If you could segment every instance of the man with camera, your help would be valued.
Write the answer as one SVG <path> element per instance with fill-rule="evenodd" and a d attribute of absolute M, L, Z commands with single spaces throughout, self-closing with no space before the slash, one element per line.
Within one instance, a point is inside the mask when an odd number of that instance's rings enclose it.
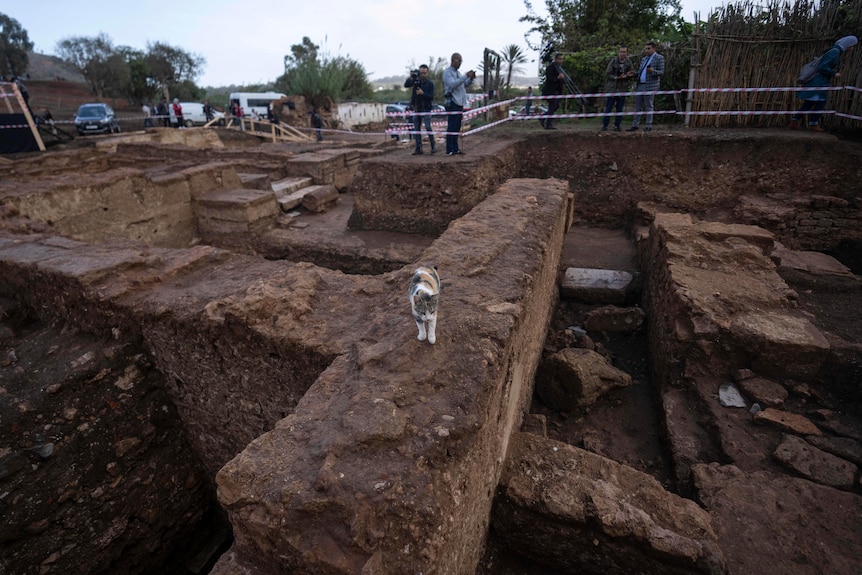
<path fill-rule="evenodd" d="M 458 70 L 463 62 L 460 53 L 453 53 L 451 57 L 451 65 L 443 72 L 443 79 L 445 98 L 445 107 L 448 112 L 457 112 L 448 114 L 448 120 L 446 142 L 446 156 L 463 155 L 460 149 L 458 139 L 462 124 L 463 115 L 462 113 L 467 102 L 467 96 L 466 87 L 471 85 L 476 76 L 475 71 L 471 70 L 462 76 Z"/>
<path fill-rule="evenodd" d="M 560 99 L 553 96 L 563 95 L 563 89 L 565 74 L 562 67 L 563 57 L 562 53 L 557 53 L 553 61 L 547 67 L 545 71 L 545 80 L 542 91 L 544 96 L 552 96 L 547 100 L 548 104 L 547 116 L 551 116 L 556 112 L 560 104 Z M 550 130 L 555 129 L 552 125 L 552 118 L 540 119 L 540 124 L 546 129 Z"/>
<path fill-rule="evenodd" d="M 410 77 L 404 83 L 405 88 L 412 87 L 411 105 L 414 113 L 413 117 L 414 137 L 416 145 L 412 155 L 418 155 L 423 154 L 421 125 L 423 120 L 429 139 L 431 154 L 436 153 L 435 141 L 431 127 L 431 115 L 420 115 L 420 113 L 431 112 L 434 98 L 434 83 L 428 79 L 428 66 L 423 64 L 417 70 L 413 70 Z"/>
<path fill-rule="evenodd" d="M 617 114 L 622 113 L 626 97 L 624 93 L 630 89 L 630 84 L 635 75 L 632 62 L 628 57 L 628 46 L 620 46 L 617 57 L 613 57 L 606 68 L 606 75 L 605 92 L 619 94 L 606 97 L 605 114 L 609 114 L 615 106 Z M 614 131 L 621 131 L 622 116 L 616 115 L 614 123 Z M 611 116 L 604 116 L 602 122 L 602 130 L 607 131 Z"/>

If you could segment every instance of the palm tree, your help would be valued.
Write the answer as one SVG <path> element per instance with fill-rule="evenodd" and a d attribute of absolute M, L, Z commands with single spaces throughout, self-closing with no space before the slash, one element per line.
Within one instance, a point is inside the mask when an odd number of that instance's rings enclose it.
<path fill-rule="evenodd" d="M 527 62 L 528 58 L 523 52 L 521 47 L 515 44 L 508 44 L 502 50 L 501 55 L 502 59 L 506 66 L 507 70 L 505 87 L 507 94 L 511 86 L 511 81 L 512 77 L 515 72 L 522 72 L 523 70 L 519 65 Z"/>

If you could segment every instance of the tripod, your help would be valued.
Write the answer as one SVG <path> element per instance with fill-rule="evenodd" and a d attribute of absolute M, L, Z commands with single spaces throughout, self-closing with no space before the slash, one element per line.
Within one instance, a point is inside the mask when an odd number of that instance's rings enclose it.
<path fill-rule="evenodd" d="M 564 84 L 569 93 L 574 95 L 583 93 L 574 82 L 572 79 L 561 66 L 555 64 L 555 67 L 558 73 L 563 75 Z M 543 63 L 551 61 L 554 59 L 554 46 L 552 42 L 547 42 L 541 53 L 540 58 Z M 582 113 L 586 113 L 586 99 L 582 97 L 578 97 L 577 100 L 582 109 Z"/>
<path fill-rule="evenodd" d="M 580 95 L 584 93 L 582 92 L 563 68 L 558 65 L 554 65 L 558 72 L 562 74 L 564 83 L 569 92 L 574 95 Z M 581 96 L 576 99 L 582 110 L 582 113 L 586 113 L 586 99 Z"/>

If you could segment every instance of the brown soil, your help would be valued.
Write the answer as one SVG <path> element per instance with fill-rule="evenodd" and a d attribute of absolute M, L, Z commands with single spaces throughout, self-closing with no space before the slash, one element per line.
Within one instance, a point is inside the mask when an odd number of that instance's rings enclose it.
<path fill-rule="evenodd" d="M 205 528 L 201 520 L 212 501 L 212 484 L 202 478 L 203 469 L 184 440 L 157 373 L 141 350 L 90 339 L 85 335 L 40 323 L 8 301 L 0 314 L 0 490 L 7 493 L 16 489 L 2 472 L 7 471 L 12 481 L 45 484 L 45 498 L 22 503 L 0 498 L 1 543 L 29 533 L 38 532 L 57 500 L 70 501 L 55 539 L 71 542 L 88 536 L 88 526 L 76 524 L 73 501 L 106 498 L 116 482 L 139 482 L 142 487 L 125 500 L 110 503 L 128 507 L 128 515 L 150 525 L 158 523 L 162 510 L 181 505 L 189 508 L 184 523 L 164 526 L 158 563 L 167 573 L 189 560 L 189 549 L 174 549 L 169 545 L 197 531 L 199 548 L 225 539 Z M 784 156 L 786 140 L 763 136 L 758 158 L 752 159 L 749 148 L 722 147 L 721 152 L 690 167 L 689 173 L 674 173 L 644 150 L 643 135 L 597 136 L 605 144 L 600 150 L 579 152 L 580 161 L 568 173 L 571 189 L 579 199 L 576 225 L 570 232 L 563 266 L 620 269 L 639 273 L 632 244 L 622 227 L 622 215 L 608 210 L 609 198 L 619 198 L 620 209 L 631 207 L 624 190 L 631 188 L 649 197 L 660 184 L 668 209 L 687 209 L 706 218 L 732 221 L 736 196 L 727 192 L 746 185 L 767 186 L 776 178 L 793 182 L 793 174 L 776 174 L 768 169 L 767 158 Z M 606 394 L 594 407 L 571 413 L 555 413 L 534 399 L 532 411 L 548 417 L 548 437 L 586 448 L 655 476 L 672 491 L 674 487 L 652 384 L 645 331 L 624 335 L 612 334 L 595 340 L 612 354 L 615 365 L 632 375 L 635 385 Z M 811 313 L 818 328 L 852 342 L 862 342 L 862 310 L 859 280 L 786 271 L 783 278 L 799 295 L 800 308 Z M 450 159 L 468 166 L 471 153 L 491 154 L 524 137 L 530 142 L 527 176 L 544 176 L 555 140 L 540 133 L 538 126 L 521 126 L 486 132 L 464 140 L 465 157 Z M 345 195 L 338 209 L 322 215 L 302 214 L 310 229 L 355 235 L 371 247 L 382 247 L 405 238 L 389 232 L 346 231 L 351 196 Z M 862 380 L 862 365 L 853 372 L 837 374 L 845 384 L 823 399 L 823 406 L 852 415 L 855 422 L 862 421 L 858 382 Z M 493 546 L 493 538 L 480 572 L 500 575 L 549 573 L 526 565 Z M 418 187 L 435 186 L 434 164 L 441 155 L 411 157 L 405 147 L 397 161 L 412 168 Z M 563 300 L 555 312 L 550 334 L 582 323 L 586 313 L 596 306 Z M 126 558 L 111 564 L 112 573 L 135 573 L 135 558 L 156 552 L 156 548 L 130 547 Z M 858 243 L 836 245 L 833 254 L 859 274 Z M 754 163 L 750 179 L 741 182 L 735 173 L 722 180 L 721 164 Z M 601 177 L 610 161 L 638 165 L 637 176 Z M 158 455 L 160 470 L 152 472 L 123 462 L 127 452 L 140 464 Z M 224 139 L 229 146 L 258 147 L 260 143 L 233 133 Z M 20 452 L 52 443 L 51 466 L 31 452 Z M 68 468 L 93 470 L 92 481 L 80 482 L 67 476 Z M 563 124 L 559 132 L 596 130 L 591 123 Z M 672 137 L 682 129 L 658 127 L 651 137 Z M 50 549 L 32 549 L 31 564 L 39 564 Z M 798 144 L 832 136 L 804 134 L 794 136 Z M 119 384 L 129 372 L 138 373 L 130 390 Z M 101 573 L 107 565 L 86 565 L 82 573 Z M 405 239 L 424 247 L 431 239 L 421 237 Z M 73 405 L 65 399 L 68 388 L 76 389 Z M 114 430 L 112 438 L 99 434 L 108 426 Z M 714 131 L 715 141 L 722 141 L 726 132 Z M 91 144 L 80 142 L 66 145 L 68 149 Z M 379 134 L 364 139 L 379 144 Z M 213 519 L 208 525 L 225 525 Z"/>

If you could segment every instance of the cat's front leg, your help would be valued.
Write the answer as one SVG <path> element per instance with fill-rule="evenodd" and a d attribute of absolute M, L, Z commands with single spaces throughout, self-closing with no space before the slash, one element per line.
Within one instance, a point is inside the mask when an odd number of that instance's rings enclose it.
<path fill-rule="evenodd" d="M 420 320 L 415 320 L 417 326 L 419 331 L 417 339 L 420 341 L 424 341 L 426 338 L 426 331 L 424 322 Z"/>
<path fill-rule="evenodd" d="M 428 322 L 428 339 L 429 343 L 434 344 L 436 341 L 436 331 L 437 317 L 435 313 Z"/>

